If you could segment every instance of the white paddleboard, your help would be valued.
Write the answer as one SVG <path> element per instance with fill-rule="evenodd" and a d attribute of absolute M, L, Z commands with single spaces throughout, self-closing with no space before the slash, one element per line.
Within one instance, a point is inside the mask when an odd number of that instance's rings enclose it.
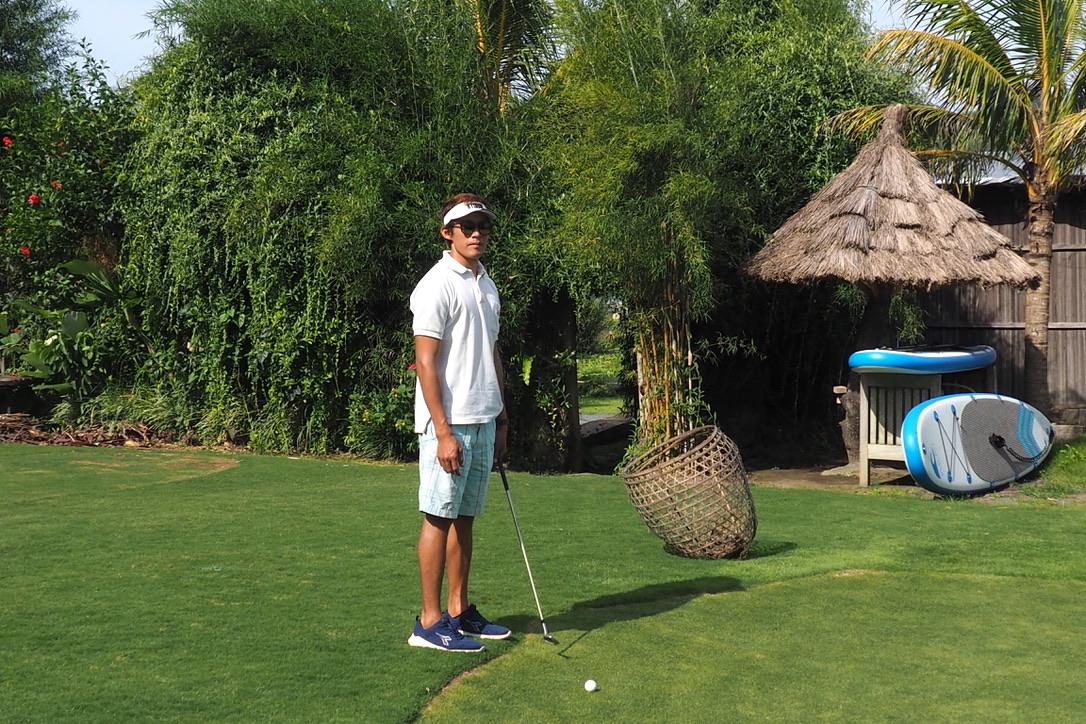
<path fill-rule="evenodd" d="M 972 393 L 942 396 L 917 405 L 905 417 L 902 427 L 902 440 L 907 468 L 918 484 L 934 493 L 956 495 L 981 492 L 1007 484 L 1028 474 L 1042 462 L 1051 449 L 1054 435 L 1053 426 L 1039 410 L 1020 400 L 992 393 Z"/>

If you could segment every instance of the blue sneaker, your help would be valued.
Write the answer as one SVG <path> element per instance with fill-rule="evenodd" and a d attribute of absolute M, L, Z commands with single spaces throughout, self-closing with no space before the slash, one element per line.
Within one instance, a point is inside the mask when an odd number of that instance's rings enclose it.
<path fill-rule="evenodd" d="M 482 643 L 463 636 L 447 613 L 443 613 L 442 618 L 435 624 L 428 628 L 423 628 L 417 617 L 415 629 L 408 641 L 409 646 L 430 648 L 448 651 L 465 652 L 479 652 L 485 649 Z"/>
<path fill-rule="evenodd" d="M 486 639 L 507 639 L 511 634 L 511 629 L 491 622 L 479 613 L 475 605 L 471 604 L 460 616 L 450 618 L 452 626 L 462 634 L 470 637 Z"/>

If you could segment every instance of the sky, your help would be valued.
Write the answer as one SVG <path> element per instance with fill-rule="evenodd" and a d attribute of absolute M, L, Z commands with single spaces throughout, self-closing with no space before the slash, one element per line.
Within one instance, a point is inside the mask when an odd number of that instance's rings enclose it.
<path fill-rule="evenodd" d="M 74 10 L 80 16 L 70 28 L 70 33 L 76 40 L 85 39 L 91 43 L 91 56 L 105 63 L 114 82 L 122 82 L 145 65 L 147 58 L 156 54 L 157 47 L 153 36 L 138 38 L 139 33 L 152 29 L 153 25 L 147 15 L 161 5 L 160 0 L 61 0 L 61 4 Z M 869 0 L 872 10 L 872 23 L 878 29 L 900 26 L 900 14 L 889 7 L 893 0 Z"/>
<path fill-rule="evenodd" d="M 86 39 L 90 44 L 92 57 L 105 63 L 113 80 L 119 82 L 144 65 L 145 59 L 156 54 L 157 48 L 154 37 L 136 38 L 141 32 L 152 29 L 153 25 L 147 14 L 160 6 L 159 0 L 60 0 L 59 4 L 76 12 L 79 17 L 69 28 L 69 32 L 76 41 Z"/>

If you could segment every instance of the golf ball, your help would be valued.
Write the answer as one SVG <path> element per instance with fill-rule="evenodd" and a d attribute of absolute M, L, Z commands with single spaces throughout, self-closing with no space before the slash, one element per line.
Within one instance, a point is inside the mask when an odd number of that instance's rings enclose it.
<path fill-rule="evenodd" d="M 585 682 L 584 687 L 586 691 L 592 692 L 597 690 L 598 686 L 595 680 L 590 679 Z"/>

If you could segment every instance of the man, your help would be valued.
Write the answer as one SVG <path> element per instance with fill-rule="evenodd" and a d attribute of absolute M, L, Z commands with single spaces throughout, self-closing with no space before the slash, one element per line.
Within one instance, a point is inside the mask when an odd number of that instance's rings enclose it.
<path fill-rule="evenodd" d="M 497 289 L 481 262 L 496 219 L 486 200 L 473 194 L 459 194 L 442 205 L 440 234 L 449 246 L 441 258 L 420 281 L 411 295 L 416 356 L 415 430 L 420 436 L 420 463 L 419 507 L 424 516 L 418 543 L 422 609 L 408 643 L 413 646 L 465 652 L 484 651 L 480 638 L 505 639 L 511 630 L 488 621 L 469 600 L 468 585 L 472 554 L 473 519 L 482 513 L 494 460 L 504 455 L 507 444 L 507 420 L 503 398 L 503 368 L 497 347 L 500 305 Z M 447 608 L 441 609 L 442 582 L 448 573 Z"/>

